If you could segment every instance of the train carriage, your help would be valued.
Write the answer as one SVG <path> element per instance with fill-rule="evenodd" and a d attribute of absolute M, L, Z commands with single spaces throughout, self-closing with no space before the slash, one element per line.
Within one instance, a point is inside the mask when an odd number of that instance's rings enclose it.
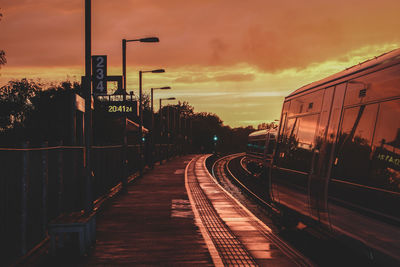
<path fill-rule="evenodd" d="M 277 129 L 272 128 L 270 129 L 260 130 L 249 134 L 248 139 L 247 145 L 246 156 L 244 160 L 244 164 L 247 170 L 253 175 L 257 177 L 262 177 L 266 179 L 265 175 L 267 171 L 271 164 L 273 152 L 276 145 Z"/>
<path fill-rule="evenodd" d="M 270 196 L 276 206 L 283 210 L 294 214 L 303 221 L 319 225 L 320 227 L 368 248 L 369 253 L 375 257 L 386 256 L 400 261 L 400 100 L 400 48 L 355 66 L 336 74 L 298 89 L 285 98 L 282 110 L 276 149 L 272 164 L 270 178 Z"/>

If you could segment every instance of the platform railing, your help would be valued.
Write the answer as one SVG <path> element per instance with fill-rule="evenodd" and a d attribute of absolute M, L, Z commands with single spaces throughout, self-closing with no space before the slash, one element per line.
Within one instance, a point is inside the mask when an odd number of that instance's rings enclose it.
<path fill-rule="evenodd" d="M 84 147 L 78 146 L 64 146 L 60 143 L 59 145 L 50 147 L 45 143 L 40 147 L 31 148 L 26 142 L 21 148 L 0 148 L 0 161 L 2 166 L 0 180 L 0 244 L 3 249 L 0 250 L 0 257 L 6 265 L 27 254 L 40 244 L 47 240 L 47 224 L 62 213 L 82 210 L 84 206 L 85 185 L 84 180 Z M 122 159 L 122 144 L 112 146 L 92 146 L 93 193 L 95 202 L 109 194 L 110 190 L 121 184 L 123 172 Z M 177 156 L 181 150 L 177 145 L 155 144 L 153 153 L 150 149 L 145 150 L 145 164 L 150 167 L 152 160 L 159 162 L 173 156 Z M 132 176 L 139 171 L 139 145 L 128 145 L 128 175 Z M 153 159 L 150 154 L 156 155 Z"/>
<path fill-rule="evenodd" d="M 46 238 L 47 234 L 47 223 L 61 213 L 76 210 L 81 208 L 83 193 L 82 173 L 83 169 L 83 147 L 58 146 L 48 147 L 45 143 L 42 147 L 31 148 L 25 143 L 23 148 L 11 149 L 0 149 L 0 161 L 2 165 L 0 180 L 0 232 L 1 258 L 5 263 L 25 254 Z"/>

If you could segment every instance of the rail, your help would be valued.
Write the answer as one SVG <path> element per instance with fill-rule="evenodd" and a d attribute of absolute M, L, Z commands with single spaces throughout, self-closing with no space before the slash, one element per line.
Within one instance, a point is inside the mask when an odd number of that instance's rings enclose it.
<path fill-rule="evenodd" d="M 229 155 L 221 158 L 214 162 L 213 166 L 212 167 L 212 173 L 213 177 L 217 178 L 214 170 L 218 167 L 217 166 L 225 170 L 231 179 L 244 190 L 254 199 L 258 202 L 266 207 L 273 212 L 279 214 L 279 210 L 278 210 L 272 205 L 261 198 L 249 188 L 238 179 L 232 172 L 229 167 L 229 164 L 231 160 L 235 158 L 244 156 L 246 154 L 242 153 L 238 153 L 238 154 Z"/>

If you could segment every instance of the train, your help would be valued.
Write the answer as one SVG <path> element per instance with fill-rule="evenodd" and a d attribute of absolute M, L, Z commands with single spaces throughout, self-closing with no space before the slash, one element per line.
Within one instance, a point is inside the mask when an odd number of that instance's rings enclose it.
<path fill-rule="evenodd" d="M 266 174 L 271 166 L 272 157 L 276 144 L 278 128 L 272 128 L 270 129 L 265 129 L 253 132 L 249 134 L 247 143 L 246 152 L 247 157 L 244 158 L 243 162 L 243 166 L 247 172 L 254 176 L 262 179 L 266 179 Z"/>
<path fill-rule="evenodd" d="M 267 132 L 258 132 L 250 134 L 246 157 L 248 166 L 254 164 L 258 166 L 261 158 L 262 166 L 267 167 L 268 189 L 270 201 L 280 212 L 283 218 L 289 217 L 320 230 L 366 252 L 369 257 L 378 261 L 400 263 L 400 48 L 353 66 L 335 74 L 297 89 L 285 97 L 275 140 L 271 140 L 274 147 L 267 145 L 261 146 L 262 142 L 267 142 Z M 256 167 L 254 173 L 260 171 Z"/>

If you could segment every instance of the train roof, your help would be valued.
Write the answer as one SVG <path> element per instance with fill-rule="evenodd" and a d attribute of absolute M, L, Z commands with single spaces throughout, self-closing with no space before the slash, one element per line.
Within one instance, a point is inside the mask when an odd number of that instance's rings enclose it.
<path fill-rule="evenodd" d="M 265 135 L 267 134 L 268 130 L 258 130 L 260 131 L 256 131 L 249 134 L 249 137 L 253 137 Z"/>
<path fill-rule="evenodd" d="M 253 132 L 249 134 L 249 137 L 254 137 L 263 136 L 267 134 L 268 132 L 273 133 L 275 133 L 276 135 L 277 129 L 278 128 L 273 128 L 275 129 L 268 129 L 260 130 Z"/>
<path fill-rule="evenodd" d="M 350 75 L 373 67 L 396 59 L 400 59 L 400 48 L 387 52 L 379 56 L 376 56 L 363 62 L 348 68 L 342 71 L 335 74 L 329 76 L 323 79 L 306 85 L 301 87 L 290 94 L 286 98 L 290 97 L 309 90 L 345 77 Z"/>

